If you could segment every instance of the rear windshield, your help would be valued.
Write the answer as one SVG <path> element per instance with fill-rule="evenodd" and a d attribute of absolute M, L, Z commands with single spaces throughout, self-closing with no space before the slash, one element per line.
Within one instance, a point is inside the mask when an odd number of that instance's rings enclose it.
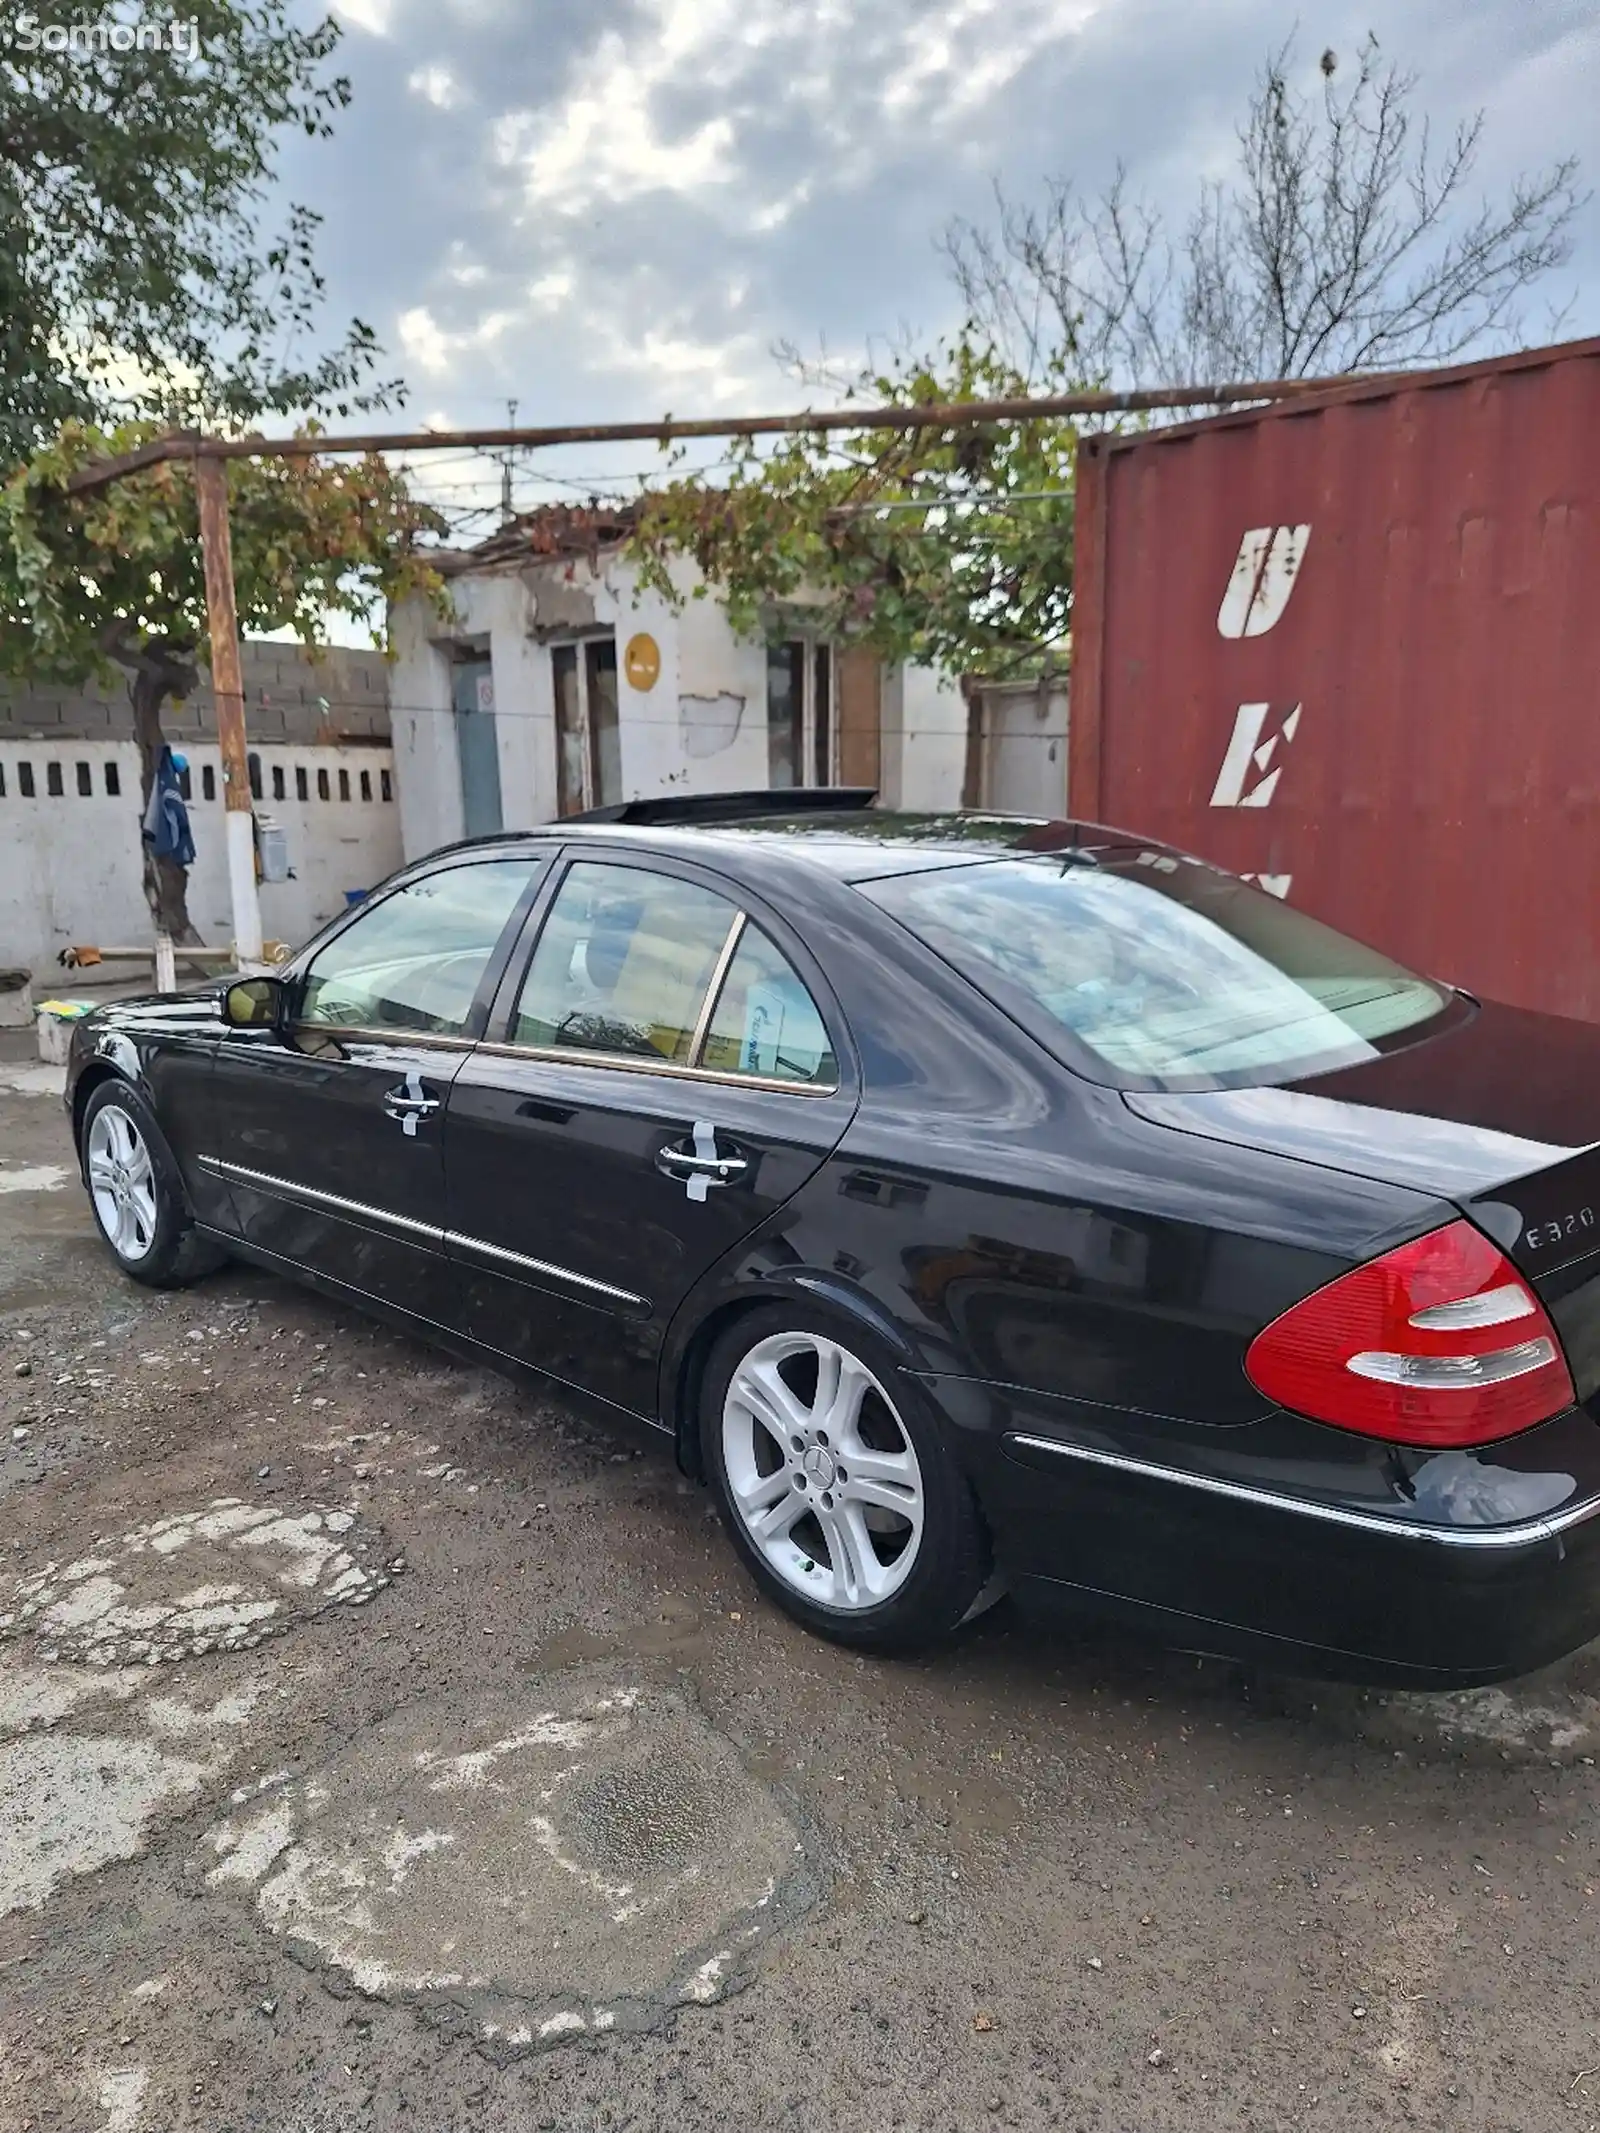
<path fill-rule="evenodd" d="M 1131 846 L 1068 858 L 1020 857 L 858 883 L 858 888 L 1091 1078 L 1119 1087 L 1184 1091 L 1281 1082 L 1355 1063 L 1410 1039 L 1457 1005 L 1457 996 L 1235 877 L 1201 863 Z"/>

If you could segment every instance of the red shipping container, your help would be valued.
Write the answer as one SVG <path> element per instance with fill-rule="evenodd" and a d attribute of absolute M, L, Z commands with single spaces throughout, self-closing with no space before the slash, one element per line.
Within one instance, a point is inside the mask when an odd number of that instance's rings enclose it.
<path fill-rule="evenodd" d="M 1241 873 L 1419 969 L 1502 1000 L 1600 1022 L 1600 339 L 1460 367 L 1332 388 L 1327 395 L 1128 437 L 1087 439 L 1080 451 L 1070 757 L 1070 812 L 1161 838 Z"/>

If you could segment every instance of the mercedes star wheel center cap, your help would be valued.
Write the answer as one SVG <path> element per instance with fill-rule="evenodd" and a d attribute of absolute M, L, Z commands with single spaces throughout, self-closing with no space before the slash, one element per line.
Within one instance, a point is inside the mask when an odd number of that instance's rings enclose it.
<path fill-rule="evenodd" d="M 812 1445 L 806 1452 L 802 1461 L 803 1470 L 811 1483 L 820 1490 L 830 1490 L 835 1481 L 836 1464 L 829 1450 L 820 1445 Z"/>

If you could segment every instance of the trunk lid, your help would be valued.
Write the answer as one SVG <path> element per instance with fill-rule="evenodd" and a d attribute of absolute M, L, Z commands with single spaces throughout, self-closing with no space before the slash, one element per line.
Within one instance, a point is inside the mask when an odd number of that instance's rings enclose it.
<path fill-rule="evenodd" d="M 1173 1129 L 1274 1151 L 1299 1161 L 1391 1182 L 1449 1201 L 1491 1236 L 1540 1295 L 1561 1333 L 1581 1400 L 1600 1391 L 1600 1214 L 1600 1028 L 1560 1018 L 1485 1003 L 1468 1024 L 1414 1046 L 1293 1085 L 1177 1095 L 1129 1093 L 1123 1099 L 1138 1114 Z"/>

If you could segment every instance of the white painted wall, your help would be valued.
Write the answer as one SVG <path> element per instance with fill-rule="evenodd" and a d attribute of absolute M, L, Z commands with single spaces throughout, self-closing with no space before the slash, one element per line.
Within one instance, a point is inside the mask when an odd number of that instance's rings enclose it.
<path fill-rule="evenodd" d="M 142 888 L 138 751 L 132 743 L 6 741 L 0 742 L 0 965 L 26 967 L 60 985 L 65 982 L 55 960 L 60 948 L 75 943 L 143 946 L 154 939 Z M 263 746 L 251 750 L 261 760 L 264 794 L 259 809 L 284 826 L 294 880 L 259 887 L 265 935 L 298 945 L 344 905 L 346 889 L 371 887 L 401 863 L 399 806 L 381 798 L 383 771 L 395 772 L 388 748 Z M 218 750 L 214 744 L 188 743 L 182 748 L 191 769 L 193 796 L 188 808 L 198 855 L 189 880 L 189 913 L 205 944 L 225 947 L 232 938 Z M 36 797 L 22 798 L 19 768 L 31 765 Z M 61 765 L 63 794 L 48 794 L 48 765 Z M 106 763 L 115 763 L 121 794 L 106 793 Z M 78 764 L 88 764 L 93 793 L 79 795 Z M 305 769 L 310 798 L 297 801 L 295 768 Z M 216 800 L 202 798 L 204 768 L 213 770 Z M 283 769 L 286 799 L 272 797 L 274 767 Z M 331 798 L 318 799 L 318 770 L 327 772 Z M 338 799 L 340 770 L 348 774 L 352 799 Z M 362 772 L 369 778 L 372 800 L 360 799 Z"/>
<path fill-rule="evenodd" d="M 391 610 L 391 636 L 395 657 L 391 675 L 391 726 L 401 839 L 406 857 L 411 858 L 462 836 L 463 810 L 452 706 L 450 668 L 445 651 L 430 638 L 436 618 L 423 602 L 409 601 Z"/>
<path fill-rule="evenodd" d="M 980 802 L 985 808 L 1004 813 L 1067 815 L 1069 692 L 1067 681 L 1055 680 L 1042 692 L 1035 682 L 988 684 L 982 690 L 983 739 L 980 763 Z"/>
<path fill-rule="evenodd" d="M 909 665 L 890 669 L 885 674 L 881 789 L 883 805 L 918 812 L 960 807 L 967 740 L 967 707 L 955 678 L 935 669 Z"/>
<path fill-rule="evenodd" d="M 557 812 L 556 738 L 549 646 L 534 633 L 572 634 L 575 607 L 587 627 L 616 634 L 623 786 L 626 797 L 763 788 L 768 784 L 766 644 L 735 635 L 719 600 L 693 597 L 698 574 L 686 560 L 673 568 L 681 605 L 639 587 L 636 569 L 612 555 L 595 570 L 585 560 L 553 562 L 460 576 L 450 581 L 451 617 L 414 598 L 394 610 L 391 715 L 405 853 L 415 858 L 462 835 L 461 790 L 451 698 L 450 648 L 460 644 L 488 654 L 492 663 L 503 815 L 508 828 L 553 820 Z M 928 808 L 959 806 L 965 764 L 966 707 L 956 683 L 930 669 L 889 670 L 885 694 L 884 796 L 886 804 Z M 631 635 L 650 633 L 661 652 L 659 677 L 648 692 L 629 686 L 622 654 Z"/>
<path fill-rule="evenodd" d="M 697 575 L 689 564 L 676 565 L 673 578 L 684 599 L 677 609 L 654 591 L 640 591 L 632 567 L 616 564 L 597 598 L 597 614 L 615 624 L 620 659 L 629 636 L 647 631 L 661 648 L 661 674 L 650 692 L 635 691 L 619 669 L 619 722 L 623 735 L 623 778 L 628 795 L 765 788 L 769 776 L 766 719 L 767 653 L 764 641 L 737 637 L 716 599 L 692 597 Z"/>

